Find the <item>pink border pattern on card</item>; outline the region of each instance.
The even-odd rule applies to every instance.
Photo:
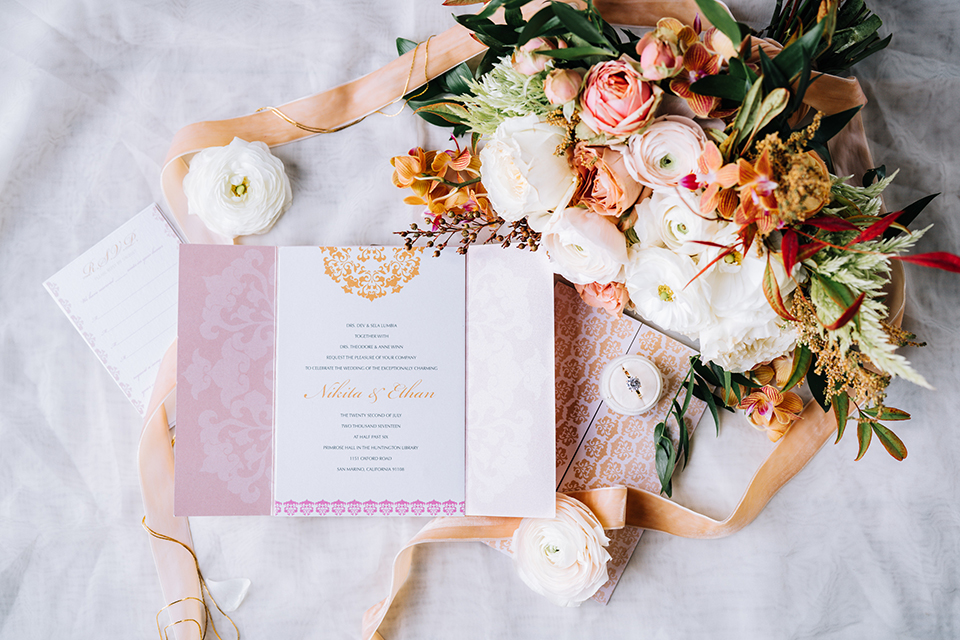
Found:
[[[464,515],[466,502],[449,500],[441,502],[436,500],[428,501],[417,500],[413,501],[370,500],[365,502],[353,501],[295,501],[291,500],[282,502],[274,502],[273,515],[300,516],[389,516],[393,515],[404,516],[445,516]]]

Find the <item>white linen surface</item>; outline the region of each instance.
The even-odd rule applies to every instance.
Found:
[[[330,88],[378,68],[393,58],[396,35],[421,41],[453,24],[441,0],[196,2],[98,0],[0,1],[0,498],[0,638],[130,638],[155,636],[155,613],[164,605],[144,530],[135,458],[140,426],[136,413],[40,283],[155,199],[163,205],[159,169],[175,131],[195,121],[233,117]],[[902,464],[890,459],[877,441],[858,464],[854,429],[836,446],[828,445],[749,527],[728,539],[702,542],[647,532],[608,607],[589,602],[578,609],[557,609],[522,585],[507,557],[478,543],[440,544],[417,551],[418,564],[381,631],[389,639],[457,637],[474,638],[951,638],[960,636],[960,447],[957,427],[960,344],[960,277],[908,265],[907,327],[931,346],[903,351],[939,391],[894,382],[888,401],[914,414],[898,431],[911,452]],[[201,567],[210,579],[250,578],[253,587],[233,617],[246,638],[357,638],[362,612],[386,595],[393,554],[426,522],[421,519],[296,519],[252,518],[194,518],[192,525]],[[960,250],[957,105],[960,100],[960,68],[956,60],[960,10],[953,0],[870,0],[894,43],[857,70],[867,96],[865,122],[876,161],[902,170],[886,199],[896,209],[928,193],[944,191],[919,221],[938,225],[918,250]],[[389,158],[418,145],[443,145],[446,137],[406,111],[393,119],[376,114],[355,128],[276,149],[294,182],[294,204],[263,244],[396,244],[391,231],[404,228],[417,213],[391,184]],[[707,420],[695,437],[691,465],[676,481],[679,501],[719,518],[729,513],[769,445],[740,418],[729,417],[716,439]],[[737,17],[759,26],[769,17],[773,1],[732,0]]]

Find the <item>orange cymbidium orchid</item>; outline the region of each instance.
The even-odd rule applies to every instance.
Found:
[[[789,379],[793,369],[793,363],[791,358],[787,356],[781,356],[766,364],[760,364],[754,367],[750,373],[752,378],[760,385],[766,385],[773,381],[779,389],[785,385]]]
[[[734,222],[742,227],[755,223],[761,236],[766,236],[781,225],[779,207],[776,196],[777,183],[771,163],[769,149],[765,149],[754,164],[743,158],[738,160],[739,170],[738,182],[740,193],[740,204],[734,214]]]
[[[799,418],[799,414],[803,407],[801,399],[793,392],[781,392],[773,386],[768,385],[755,392],[750,394],[741,401],[739,408],[743,409],[753,424],[766,430],[769,439],[774,442],[778,441],[792,424]]]
[[[698,172],[685,177],[681,181],[681,185],[690,189],[705,188],[700,200],[700,213],[704,216],[710,216],[720,208],[722,217],[730,218],[735,205],[730,208],[729,198],[723,198],[723,192],[738,184],[739,176],[739,166],[735,163],[724,164],[722,154],[715,143],[709,142],[698,160]],[[735,202],[735,195],[731,190],[730,194]]]
[[[674,93],[685,100],[698,117],[706,118],[714,116],[721,102],[719,97],[701,95],[693,92],[690,87],[695,82],[705,77],[718,74],[721,68],[722,56],[712,53],[702,43],[696,42],[685,51],[683,59],[683,68],[676,77],[671,80],[669,86]]]
[[[400,188],[410,188],[414,194],[403,199],[406,204],[426,206],[429,213],[434,217],[451,214],[457,215],[480,212],[487,216],[493,214],[483,186],[479,181],[480,171],[480,158],[468,148],[444,151],[426,151],[420,147],[410,150],[409,155],[393,157],[391,163],[395,169],[392,178],[394,185]]]

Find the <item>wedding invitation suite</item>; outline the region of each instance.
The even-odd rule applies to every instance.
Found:
[[[44,285],[141,416],[146,410],[162,357],[176,336],[177,314],[177,269],[180,238],[157,205],[152,204],[46,281]],[[165,406],[171,422],[174,415],[172,398]]]
[[[175,512],[179,515],[300,515],[320,516],[489,515],[553,517],[555,501],[553,475],[554,442],[552,273],[543,255],[483,247],[472,248],[467,258],[451,252],[433,258],[429,252],[392,247],[273,247],[183,245],[180,255],[178,370],[178,427],[176,445]]]

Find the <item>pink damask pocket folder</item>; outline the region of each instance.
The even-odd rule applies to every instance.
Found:
[[[554,459],[553,278],[543,256],[476,246],[466,258],[451,253],[435,259],[425,252],[382,247],[271,247],[183,245],[180,256],[175,510],[178,515],[300,515],[323,516],[427,515],[554,516]]]

